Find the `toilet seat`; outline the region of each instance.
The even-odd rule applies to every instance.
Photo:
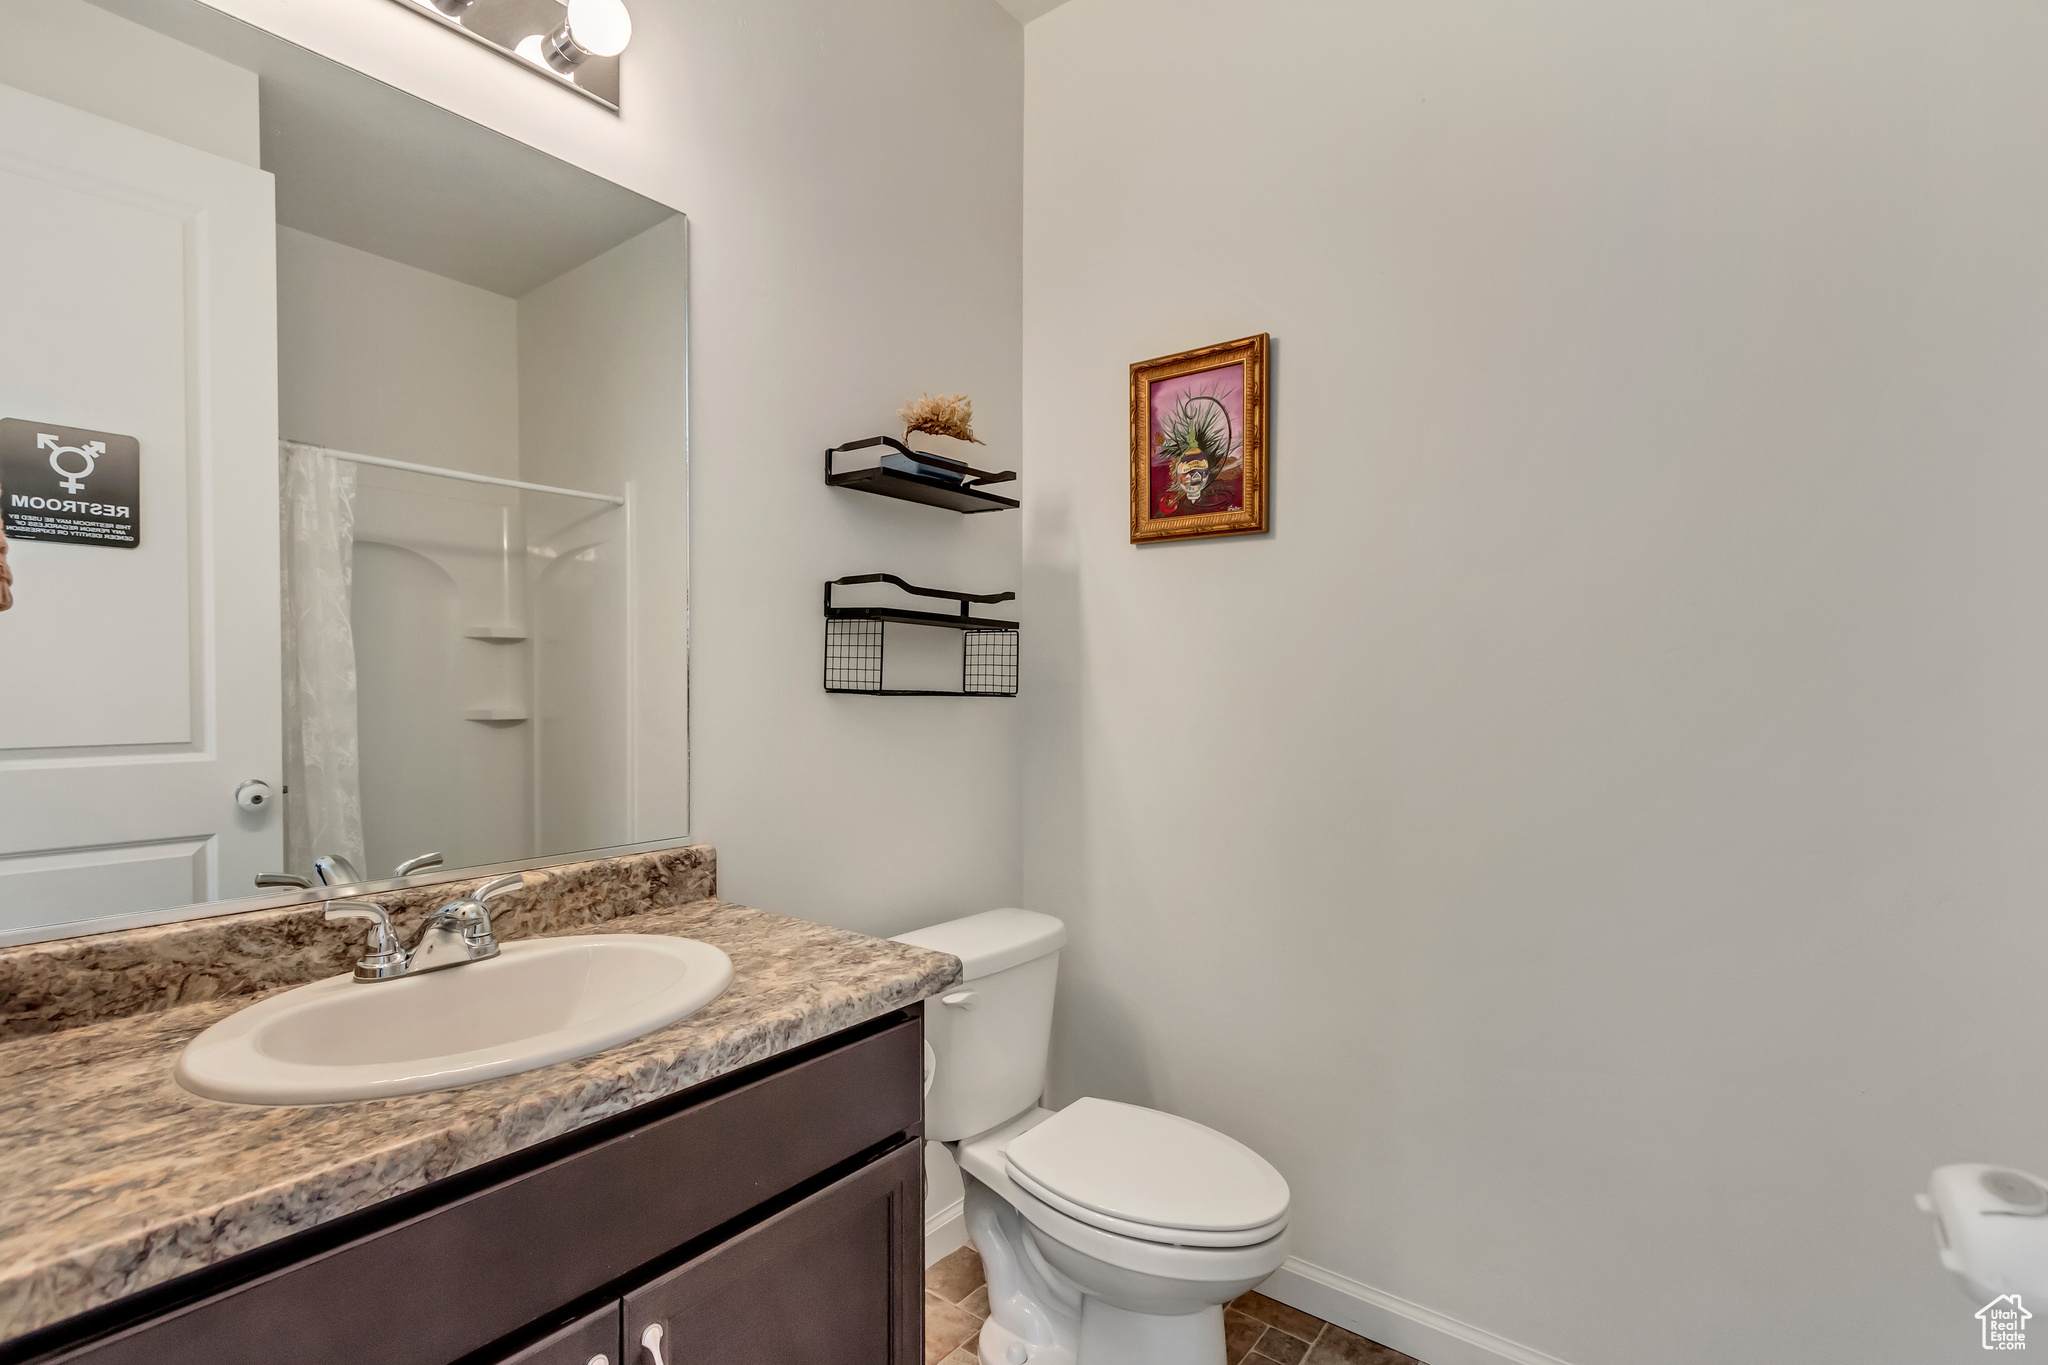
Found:
[[[1285,1232],[1259,1244],[1231,1247],[1195,1247],[1127,1237],[1068,1216],[1010,1182],[996,1191],[1039,1233],[1119,1269],[1165,1279],[1198,1282],[1227,1280],[1247,1275],[1256,1280],[1277,1269],[1284,1258]]]
[[[1175,1246],[1210,1248],[1247,1247],[1270,1241],[1286,1228],[1290,1193],[1283,1177],[1255,1152],[1223,1134],[1187,1119],[1136,1106],[1085,1097],[1012,1138],[1003,1149],[1005,1172],[1020,1190],[1069,1218],[1122,1237]]]
[[[1252,1229],[1222,1232],[1167,1228],[1118,1219],[1074,1204],[1034,1184],[1013,1167],[1008,1169],[1012,1187],[1039,1205],[1048,1207],[1075,1221],[1117,1236],[1161,1245],[1205,1249],[1229,1249],[1255,1245],[1268,1241],[1286,1229],[1288,1219],[1284,1216]]]

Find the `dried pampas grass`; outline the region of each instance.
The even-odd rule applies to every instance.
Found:
[[[927,394],[899,411],[898,416],[906,424],[906,439],[915,432],[947,437],[977,444],[984,444],[972,433],[972,401],[965,395],[933,397]]]

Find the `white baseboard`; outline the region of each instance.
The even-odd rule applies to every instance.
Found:
[[[964,1200],[957,1199],[946,1206],[929,1212],[925,1224],[925,1267],[929,1267],[970,1241],[964,1217]]]
[[[1568,1365],[1558,1358],[1291,1256],[1258,1290],[1264,1295],[1414,1357],[1426,1365]]]

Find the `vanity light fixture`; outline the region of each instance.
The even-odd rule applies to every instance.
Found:
[[[622,0],[569,0],[565,19],[546,39],[542,46],[548,65],[565,74],[573,71],[591,57],[618,57],[629,44],[632,33],[631,17]]]
[[[633,24],[625,0],[395,0],[410,9],[490,47],[527,68],[616,111],[619,107],[619,58],[632,38]]]

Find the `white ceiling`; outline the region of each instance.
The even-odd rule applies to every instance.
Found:
[[[1003,7],[1024,24],[1064,4],[1066,0],[999,0]]]
[[[191,0],[94,0],[107,8],[259,75],[263,167],[276,177],[278,221],[288,226],[515,299],[673,215],[675,210]]]

